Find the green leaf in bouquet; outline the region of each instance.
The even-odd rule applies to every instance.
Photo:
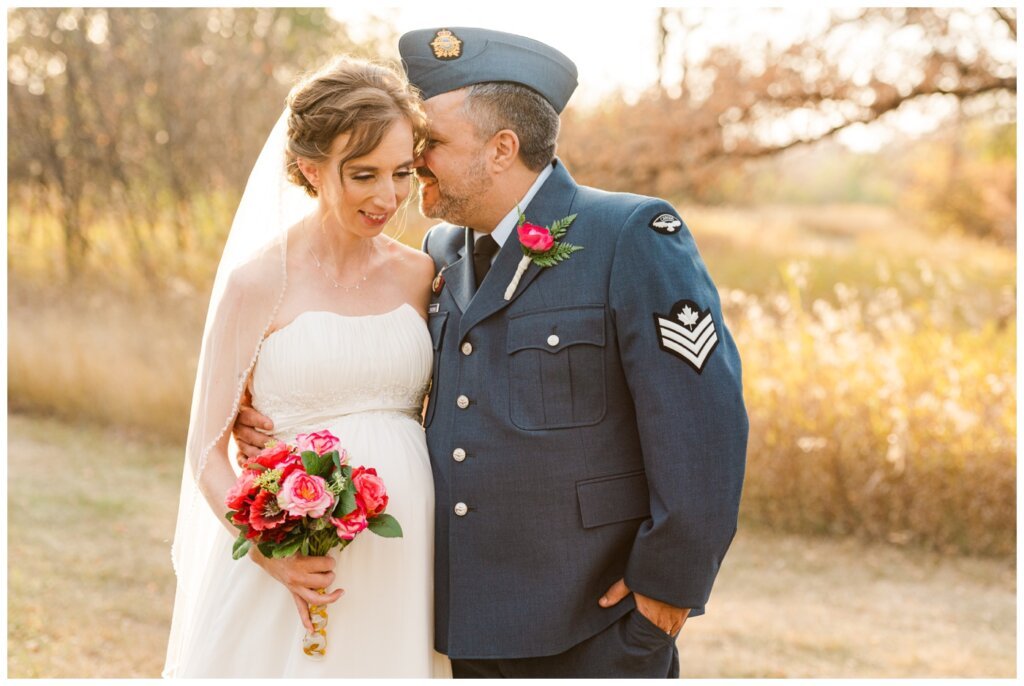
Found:
[[[263,557],[271,558],[273,557],[274,549],[274,544],[265,542],[261,542],[256,544],[258,549],[265,556]]]
[[[381,514],[368,520],[368,529],[372,532],[380,536],[390,538],[402,537],[403,533],[400,525],[396,519],[390,515],[386,514]]]
[[[302,555],[307,556],[309,555],[309,542],[308,538],[302,538],[301,551]]]
[[[329,474],[332,463],[330,459],[326,456],[321,456],[312,451],[304,451],[301,455],[304,468],[308,474],[323,477]]]
[[[245,537],[244,531],[235,541],[232,548],[232,559],[237,560],[245,556],[248,552],[251,546],[251,542]]]
[[[338,450],[334,450],[324,455],[325,458],[329,458],[334,467],[338,469],[342,468],[340,457],[340,453]]]
[[[348,514],[357,508],[357,504],[354,492],[351,488],[347,488],[340,493],[337,504],[333,513],[335,517],[341,517]]]
[[[305,537],[301,535],[289,540],[274,548],[272,555],[273,558],[283,558],[292,556],[299,551]]]

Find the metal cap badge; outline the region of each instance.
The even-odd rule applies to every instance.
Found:
[[[462,52],[461,48],[462,42],[454,33],[447,29],[441,29],[436,32],[434,39],[430,43],[434,56],[440,60],[451,60],[460,57]]]
[[[423,99],[428,100],[438,95],[476,84],[494,82],[516,82],[536,91],[549,102],[557,113],[563,110],[577,85],[577,70],[575,64],[565,55],[551,46],[527,37],[488,29],[458,26],[435,27],[407,31],[399,40],[399,52],[410,83],[420,91]]]

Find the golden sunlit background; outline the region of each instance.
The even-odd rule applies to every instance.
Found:
[[[703,9],[612,6],[585,12],[556,5],[502,11],[423,6],[400,9],[15,9],[7,11],[9,535],[8,670],[11,677],[157,676],[162,665],[174,587],[169,554],[195,368],[213,273],[247,175],[294,79],[338,51],[395,61],[398,35],[414,27],[476,25],[522,33],[559,47],[580,66],[580,87],[564,114],[558,154],[581,184],[669,198],[687,221],[721,292],[725,316],[741,353],[751,430],[740,528],[704,616],[688,624],[679,641],[683,677],[1013,677],[1016,673],[1016,10],[992,8]],[[412,206],[395,233],[415,246],[430,224]]]

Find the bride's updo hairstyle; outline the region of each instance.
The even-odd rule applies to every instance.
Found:
[[[318,163],[328,159],[333,141],[341,134],[351,134],[338,169],[348,161],[368,154],[376,148],[393,123],[403,118],[411,124],[414,138],[414,156],[419,156],[426,139],[427,123],[420,99],[403,75],[389,67],[346,56],[340,56],[303,79],[293,87],[286,100],[289,110],[286,161],[288,179],[304,188],[309,196],[317,197],[318,193],[301,172],[296,161],[299,157]]]

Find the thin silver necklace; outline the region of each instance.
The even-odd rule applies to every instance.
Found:
[[[354,284],[346,286],[339,283],[324,269],[320,261],[310,245],[307,244],[307,248],[318,270],[332,285],[336,289],[340,289],[347,292],[353,290],[359,290],[368,278],[368,274],[364,273],[361,278],[357,280]]]

